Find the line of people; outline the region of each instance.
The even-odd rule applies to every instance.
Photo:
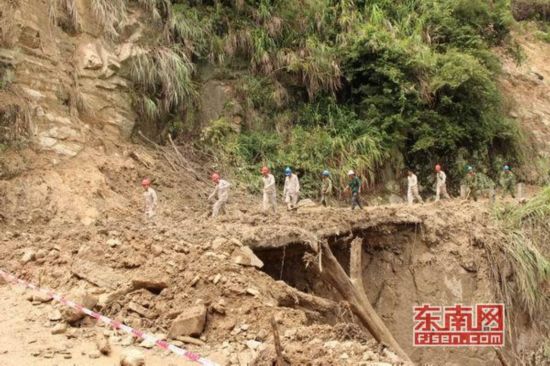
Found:
[[[212,207],[212,217],[216,217],[225,212],[225,207],[228,201],[231,184],[217,173],[213,173],[211,179],[215,186],[213,192],[209,195],[208,200],[217,199]],[[263,183],[263,196],[262,205],[265,212],[276,213],[277,202],[276,183],[275,178],[268,167],[264,166],[260,170]],[[300,192],[300,182],[298,176],[288,167],[284,169],[285,178],[283,196],[288,210],[296,210]],[[348,170],[348,183],[343,192],[351,194],[351,209],[363,209],[360,195],[362,184],[361,180],[353,170]],[[141,182],[144,189],[144,210],[146,219],[151,220],[155,215],[158,202],[156,191],[151,187],[151,181],[147,177]],[[481,191],[486,188],[479,176],[472,167],[468,166],[464,181],[468,191],[465,197],[477,201]],[[505,165],[499,177],[499,182],[502,188],[502,198],[508,193],[515,199],[516,178],[509,165]],[[334,193],[334,187],[330,172],[324,169],[322,175],[320,203],[324,206],[331,206]],[[407,170],[407,201],[410,206],[416,201],[423,203],[423,200],[419,193],[418,178],[412,170]],[[447,175],[438,163],[435,167],[436,188],[435,201],[439,201],[441,198],[450,199],[446,186]],[[494,200],[494,184],[491,199]]]

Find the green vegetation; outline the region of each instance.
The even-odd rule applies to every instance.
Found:
[[[550,282],[550,262],[547,258],[550,254],[549,240],[550,236],[550,187],[546,187],[543,191],[523,205],[508,207],[500,207],[496,209],[495,216],[503,234],[501,240],[497,240],[494,245],[488,248],[490,253],[495,260],[491,261],[495,267],[496,280],[500,283],[503,296],[508,304],[522,306],[534,320],[541,321],[537,324],[542,327],[550,325],[546,316],[550,310],[550,299],[545,292],[545,286]],[[500,252],[505,254],[506,262],[496,260]],[[507,265],[513,274],[512,281],[507,277]]]
[[[538,26],[538,30],[535,33],[535,37],[539,40],[548,43],[550,43],[550,22],[539,22]]]
[[[208,135],[215,130],[216,141],[210,150],[221,162],[238,167],[244,178],[265,163],[278,170],[288,165],[300,171],[305,188],[312,188],[321,171],[328,168],[340,176],[345,169],[354,168],[371,183],[377,183],[379,172],[388,165],[397,172],[410,167],[420,172],[419,177],[427,177],[437,161],[450,173],[450,182],[458,182],[467,161],[494,177],[497,160],[520,165],[526,153],[523,137],[514,120],[505,117],[503,102],[495,81],[500,71],[500,64],[489,48],[501,45],[521,59],[521,53],[509,38],[510,25],[514,22],[508,0],[483,1],[479,0],[409,0],[405,1],[319,0],[240,0],[234,1],[194,0],[168,2],[153,0],[139,0],[138,4],[155,15],[150,19],[163,31],[148,35],[155,47],[144,47],[146,53],[132,60],[131,77],[138,85],[136,107],[146,119],[181,126],[187,123],[200,75],[194,70],[213,69],[235,88],[242,110],[243,127],[240,134],[224,125],[234,116],[226,114],[203,135],[203,141],[213,144]],[[109,19],[110,13],[120,12],[125,1],[94,0],[95,8],[108,33],[117,34],[117,25]]]

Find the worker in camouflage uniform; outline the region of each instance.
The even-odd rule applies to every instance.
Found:
[[[468,166],[467,169],[467,174],[465,178],[465,182],[467,187],[469,191],[467,197],[468,199],[472,198],[475,201],[477,201],[480,192],[479,186],[479,182],[478,177],[472,166]]]
[[[514,174],[511,170],[509,165],[505,165],[502,170],[499,177],[499,183],[502,189],[502,198],[506,198],[505,197],[508,192],[515,199],[515,193],[516,179]]]
[[[467,168],[468,172],[464,180],[469,192],[468,191],[467,199],[472,198],[475,202],[479,198],[481,194],[486,195],[489,199],[491,203],[495,203],[495,183],[491,179],[491,178],[482,172],[478,172],[473,169],[473,167],[469,166]]]
[[[361,184],[361,180],[358,178],[353,170],[348,170],[348,176],[349,180],[348,185],[343,192],[351,191],[351,209],[354,210],[357,206],[363,211],[363,206],[360,199]]]
[[[330,206],[330,202],[333,192],[333,186],[329,171],[325,170],[322,174],[323,179],[322,177],[321,198],[321,204],[326,207]]]

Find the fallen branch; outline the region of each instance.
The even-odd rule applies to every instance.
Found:
[[[200,176],[194,169],[190,167],[190,163],[185,158],[178,149],[170,135],[171,134],[168,134],[168,138],[180,162],[180,165],[187,171],[191,174],[198,180],[203,182],[207,184],[211,184],[207,180]]]
[[[137,161],[143,165],[147,168],[151,168],[151,163],[145,158],[141,156],[140,155],[140,154],[134,151],[133,150],[130,154],[130,155],[133,159]]]
[[[162,150],[162,147],[153,141],[148,138],[140,131],[138,131],[139,136],[144,139],[144,140],[152,145],[158,150]]]
[[[351,281],[358,291],[364,291],[364,287],[362,279],[362,238],[357,237],[351,242],[350,249],[350,277]]]
[[[324,254],[324,270],[321,274],[325,281],[334,287],[350,305],[351,309],[358,317],[373,337],[380,343],[389,347],[401,357],[404,361],[413,364],[406,352],[402,349],[376,312],[370,303],[364,291],[358,291],[332,252],[328,243],[323,242],[320,247]]]
[[[284,283],[282,285],[281,291],[277,291],[277,301],[280,306],[296,307],[298,306],[327,315],[335,315],[338,307],[338,303],[334,301],[306,293],[298,290]]]
[[[165,152],[162,154],[163,156],[169,164],[173,170],[173,171],[177,172],[178,170],[174,164],[169,158],[167,153]]]
[[[272,329],[274,338],[274,342],[276,354],[276,361],[275,365],[278,366],[286,366],[287,364],[285,361],[283,354],[283,350],[280,339],[278,328],[274,317],[272,317],[271,320]]]

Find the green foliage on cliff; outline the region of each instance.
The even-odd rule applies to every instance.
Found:
[[[230,129],[221,134],[213,151],[228,162],[250,173],[264,163],[281,170],[286,165],[299,169],[307,187],[325,168],[340,173],[349,168],[357,170],[374,183],[385,164],[394,164],[393,171],[410,167],[421,172],[420,177],[428,175],[435,163],[442,163],[455,181],[462,173],[460,166],[464,160],[490,169],[497,160],[520,163],[522,158],[522,136],[515,122],[506,117],[496,81],[501,67],[489,48],[508,43],[509,30],[513,20],[509,2],[505,0],[486,1],[478,0],[409,0],[397,2],[390,0],[363,1],[359,0],[248,0],[222,1],[178,0],[168,9],[163,8],[167,2],[157,2],[163,31],[158,34],[159,42],[178,51],[188,72],[168,72],[173,78],[156,78],[141,88],[148,96],[143,111],[152,111],[151,101],[176,120],[182,109],[177,105],[187,103],[194,87],[192,71],[208,65],[229,76],[225,79],[236,89],[242,109],[243,128],[239,135]],[[167,94],[177,80],[184,85],[185,93],[178,91],[176,99]],[[153,70],[161,60],[149,57]],[[167,98],[179,103],[167,103]]]

